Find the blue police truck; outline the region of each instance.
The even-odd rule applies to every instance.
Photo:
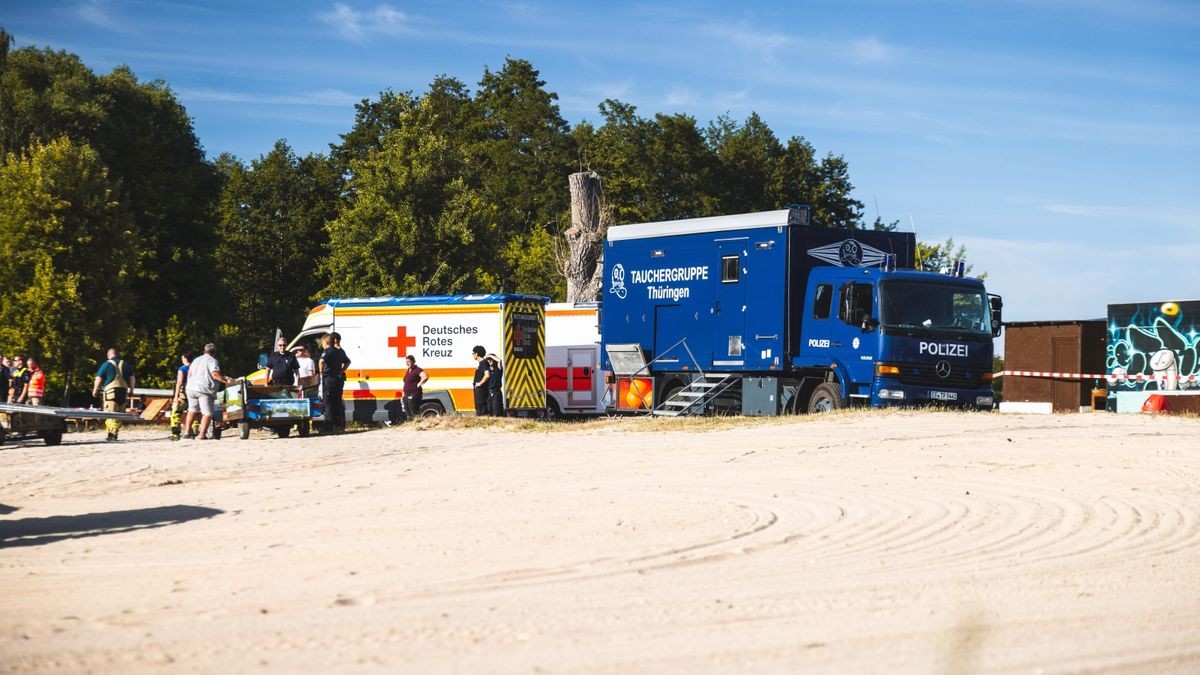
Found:
[[[603,301],[600,314],[604,367],[612,373],[614,407],[672,415],[719,411],[756,415],[829,411],[852,405],[888,406],[932,403],[990,410],[993,400],[991,373],[994,337],[1000,333],[1002,301],[988,294],[981,281],[964,276],[961,262],[950,273],[914,272],[915,234],[811,226],[808,207],[799,206],[777,211],[610,227],[605,244]]]

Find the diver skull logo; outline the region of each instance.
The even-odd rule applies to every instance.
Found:
[[[852,239],[843,242],[840,248],[839,254],[839,258],[844,266],[853,267],[857,267],[860,263],[862,259],[862,251],[858,242]]]
[[[625,299],[627,295],[627,290],[624,284],[625,271],[623,265],[619,263],[613,266],[611,273],[610,293],[615,294],[620,299]]]

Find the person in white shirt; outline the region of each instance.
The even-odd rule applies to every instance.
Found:
[[[293,350],[299,364],[299,368],[297,374],[297,384],[300,378],[311,376],[316,374],[316,366],[314,360],[309,356],[307,348],[303,345],[298,345]]]

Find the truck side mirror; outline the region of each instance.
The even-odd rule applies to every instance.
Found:
[[[989,302],[991,313],[991,328],[993,337],[997,337],[1001,334],[1002,328],[1002,314],[1003,302],[1001,296],[995,295],[989,295]]]
[[[869,316],[864,316],[861,325],[861,330],[869,333],[879,326],[879,320]]]

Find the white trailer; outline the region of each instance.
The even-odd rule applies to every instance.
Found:
[[[600,367],[600,344],[598,302],[585,303],[550,303],[546,309],[546,356],[547,414],[551,416],[576,416],[605,414],[606,385],[604,373]]]

